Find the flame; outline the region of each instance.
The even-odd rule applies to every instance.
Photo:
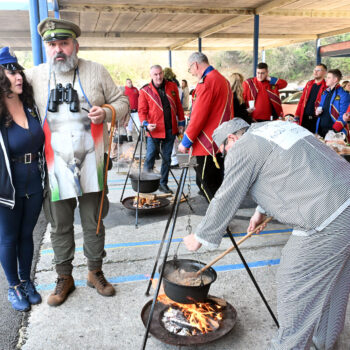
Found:
[[[207,333],[219,328],[219,322],[222,318],[221,306],[213,303],[205,303],[183,304],[177,303],[173,301],[163,294],[164,295],[159,295],[157,300],[165,305],[170,305],[169,310],[173,307],[179,308],[182,312],[191,325],[193,327],[197,329],[201,334]]]
[[[131,161],[133,156],[135,145],[132,144],[126,147],[121,147],[122,151],[119,158],[121,160]]]

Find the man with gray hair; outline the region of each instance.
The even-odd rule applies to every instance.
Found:
[[[75,249],[74,234],[74,211],[78,202],[84,237],[84,254],[87,259],[88,270],[87,282],[88,286],[95,288],[100,295],[110,296],[115,293],[114,287],[105,279],[102,269],[102,261],[106,254],[104,249],[105,237],[105,230],[102,222],[99,234],[96,235],[98,214],[103,190],[104,156],[108,148],[108,139],[107,122],[111,121],[112,111],[101,106],[108,103],[114,107],[118,119],[126,116],[129,106],[128,99],[115,85],[107,70],[100,64],[78,58],[79,43],[76,39],[81,33],[79,26],[69,21],[52,18],[46,18],[38,24],[38,31],[45,43],[46,53],[49,63],[42,64],[25,72],[33,87],[35,100],[43,120],[43,127],[45,134],[45,153],[48,171],[48,177],[44,197],[44,209],[46,217],[51,225],[51,239],[58,278],[55,290],[48,298],[48,304],[53,307],[62,304],[75,287],[72,274]],[[103,218],[108,214],[108,199],[104,198]]]
[[[219,151],[212,139],[213,131],[222,123],[228,121],[233,118],[233,96],[229,81],[210,65],[207,56],[199,52],[193,52],[188,59],[188,72],[198,78],[198,82],[193,99],[190,121],[178,150],[183,153],[187,153],[189,148],[192,148],[192,155],[196,156],[197,165],[196,169],[196,183],[200,190],[200,194],[205,195],[208,200],[213,196],[220,186],[223,178],[223,158],[216,156]]]
[[[294,227],[293,233],[282,252],[281,263],[277,272],[277,308],[280,327],[276,336],[272,339],[269,349],[310,349],[312,340],[318,349],[331,349],[343,329],[350,288],[350,164],[327,146],[315,138],[311,132],[297,124],[281,121],[260,123],[250,126],[238,117],[217,128],[213,135],[214,141],[221,151],[226,150],[224,182],[209,205],[206,215],[193,234],[184,237],[185,246],[192,251],[199,249],[203,244],[209,247],[218,247],[228,225],[233,218],[241,203],[249,191],[258,206],[249,223],[248,231],[252,231],[265,219],[265,215],[270,215],[280,222]]]
[[[145,171],[152,171],[154,164],[156,155],[161,147],[163,157],[161,168],[161,176],[159,190],[166,193],[172,193],[172,190],[167,186],[171,159],[171,155],[175,139],[177,132],[182,133],[185,124],[184,113],[179,96],[179,92],[176,83],[164,80],[164,73],[161,65],[153,65],[150,70],[151,82],[141,88],[139,93],[138,111],[141,124],[146,128],[149,133],[147,140],[147,152],[144,167]]]

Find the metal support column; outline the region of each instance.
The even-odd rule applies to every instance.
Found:
[[[41,21],[48,17],[48,9],[47,0],[39,0],[39,9],[40,21]],[[43,63],[46,62],[46,57],[45,48],[43,43],[41,40],[42,61]]]
[[[202,38],[199,37],[198,40],[198,52],[202,52]]]
[[[318,39],[316,39],[316,65],[320,64],[321,62],[320,47],[321,47],[320,42],[321,41],[318,37]]]
[[[253,57],[253,76],[256,76],[256,69],[258,64],[258,60],[259,50],[258,52],[259,46],[259,15],[254,15],[254,38]]]
[[[30,24],[31,38],[32,49],[33,59],[34,65],[38,65],[42,63],[43,63],[42,54],[42,43],[41,38],[37,31],[37,26],[40,20],[39,19],[39,7],[38,0],[30,0],[29,7]]]
[[[169,52],[169,67],[172,68],[172,51],[171,50],[167,51]]]
[[[59,11],[58,0],[54,0],[53,3],[54,6],[53,7],[55,19],[56,17],[58,20],[59,16]]]

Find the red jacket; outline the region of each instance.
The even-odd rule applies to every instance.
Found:
[[[165,126],[163,109],[161,99],[156,89],[151,82],[140,89],[138,104],[138,112],[141,124],[143,125],[152,124],[156,124],[156,129],[152,133],[153,138],[165,138]],[[172,82],[166,81],[165,84],[165,91],[171,107],[172,125],[172,134],[178,134],[178,126],[184,126],[185,122],[184,113],[179,96],[178,88],[176,84]]]
[[[199,156],[216,154],[218,150],[212,139],[212,135],[214,131],[220,124],[233,118],[233,98],[230,83],[216,70],[211,70],[205,77],[200,80],[195,89],[195,95],[193,99],[190,121],[183,138],[182,143],[186,148],[192,147],[192,155]]]
[[[132,110],[137,110],[138,108],[138,102],[139,92],[137,88],[135,87],[130,88],[127,86],[125,86],[125,90],[124,94],[129,98],[130,108]]]
[[[313,85],[315,84],[315,80],[312,80],[308,81],[304,89],[301,97],[298,104],[295,114],[296,117],[299,117],[299,123],[301,126],[304,113],[304,110],[310,95],[311,90]],[[325,80],[323,80],[318,84],[321,84],[315,103],[315,109],[319,106],[321,99],[323,91],[327,88]]]
[[[271,120],[271,116],[273,115],[272,105],[278,117],[283,115],[281,103],[279,96],[279,90],[284,88],[287,86],[287,82],[285,80],[272,77],[270,81],[265,80],[261,82],[254,77],[243,82],[243,97],[245,101],[247,107],[249,107],[249,100],[255,100],[255,109],[252,113],[252,118],[256,120]],[[257,90],[256,98],[254,98],[254,92],[249,84],[248,80],[252,82],[254,87],[253,88]]]

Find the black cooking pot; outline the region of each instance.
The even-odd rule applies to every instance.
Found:
[[[142,193],[149,193],[157,191],[159,187],[161,175],[152,173],[142,172],[140,175],[140,186],[139,191]],[[138,180],[139,176],[138,173],[132,173],[130,176],[132,186],[133,190],[137,192],[138,190]]]
[[[165,267],[163,279],[164,291],[168,298],[176,302],[184,304],[189,304],[197,302],[201,302],[206,301],[209,290],[211,284],[216,280],[217,276],[216,271],[211,267],[206,270],[202,274],[207,283],[202,285],[194,286],[183,285],[179,283],[169,280],[168,276],[173,273],[177,270],[183,270],[190,273],[192,272],[194,273],[198,271],[206,265],[206,264],[194,260],[186,259],[175,259],[166,262]],[[186,272],[184,275],[186,276]]]

